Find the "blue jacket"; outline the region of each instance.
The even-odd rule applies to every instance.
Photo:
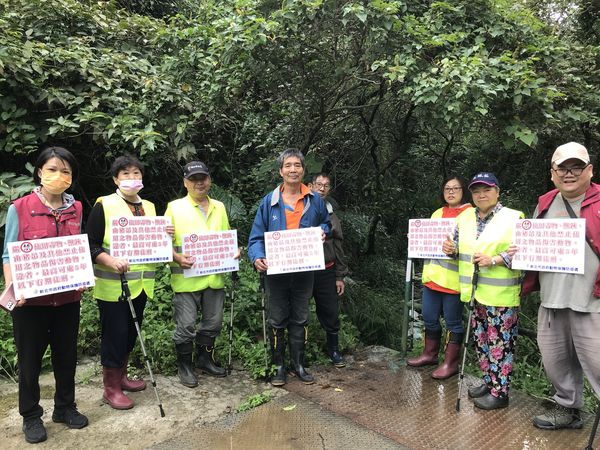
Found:
[[[283,202],[281,196],[280,185],[275,189],[264,197],[257,211],[255,219],[250,233],[248,247],[248,256],[253,263],[258,259],[266,257],[264,238],[264,232],[271,231],[278,231],[286,229],[286,220]],[[320,226],[329,237],[331,231],[331,225],[329,215],[324,201],[314,192],[311,192],[304,197],[304,209],[300,221],[299,228],[306,228]]]

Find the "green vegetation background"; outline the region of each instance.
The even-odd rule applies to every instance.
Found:
[[[439,205],[438,188],[444,177],[453,172],[468,177],[481,170],[493,171],[501,179],[501,203],[531,213],[537,196],[551,188],[548,161],[555,146],[571,140],[585,144],[594,159],[600,147],[599,119],[600,107],[600,6],[593,0],[558,1],[460,0],[439,1],[247,0],[124,0],[102,1],[48,0],[0,0],[0,234],[9,202],[30,190],[31,164],[40,145],[55,144],[66,146],[78,157],[81,175],[71,190],[88,211],[96,198],[114,189],[107,171],[113,158],[127,152],[139,156],[147,166],[142,194],[162,211],[168,201],[183,195],[180,166],[193,158],[205,161],[213,171],[213,196],[224,202],[244,244],[258,201],[279,181],[273,159],[284,147],[298,147],[306,154],[309,174],[324,170],[333,174],[335,202],[339,203],[351,273],[344,302],[342,346],[346,351],[364,343],[400,348],[407,219],[429,216]],[[240,283],[227,291],[235,300],[233,356],[255,376],[265,375],[258,280],[247,262],[242,263]],[[159,271],[156,298],[148,305],[143,333],[156,369],[171,374],[175,366],[171,339],[172,323],[167,271]],[[518,342],[514,385],[542,398],[551,394],[534,341],[523,335]],[[97,355],[99,338],[96,305],[88,292],[82,302],[81,354]],[[0,370],[7,376],[16,376],[16,359],[9,315],[0,313]],[[313,363],[321,362],[324,337],[313,313],[309,357]],[[523,301],[522,326],[534,331],[538,298],[533,296]],[[225,330],[218,343],[218,355],[224,362],[228,349]],[[594,398],[588,388],[587,403],[591,406]],[[142,366],[138,349],[134,362]]]

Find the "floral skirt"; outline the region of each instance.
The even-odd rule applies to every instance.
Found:
[[[518,332],[518,307],[498,307],[482,305],[476,301],[473,313],[471,324],[475,346],[480,368],[483,373],[483,380],[490,389],[492,395],[496,397],[507,397],[513,365],[515,343]]]

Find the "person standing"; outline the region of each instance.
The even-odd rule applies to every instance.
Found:
[[[222,202],[212,199],[208,195],[212,182],[208,168],[202,161],[192,161],[183,168],[183,183],[187,191],[187,195],[168,204],[165,216],[170,217],[176,231],[174,240],[173,263],[171,263],[171,285],[174,292],[173,303],[174,318],[176,327],[173,337],[177,353],[179,378],[183,385],[191,388],[198,386],[198,380],[194,372],[192,363],[194,343],[196,343],[196,366],[205,373],[217,377],[226,377],[226,370],[218,365],[214,358],[214,343],[222,328],[225,293],[224,291],[225,277],[223,273],[185,278],[182,271],[193,267],[194,257],[182,253],[183,234],[230,230],[229,223],[225,207]],[[197,331],[195,326],[199,310],[203,314]],[[239,251],[235,257],[239,259]]]
[[[479,408],[489,410],[507,407],[509,403],[509,391],[517,333],[518,315],[520,300],[521,271],[511,269],[512,257],[517,249],[512,243],[512,234],[516,220],[524,217],[522,212],[505,207],[499,203],[500,190],[498,181],[494,174],[487,172],[481,172],[474,176],[469,185],[475,208],[466,210],[457,219],[457,230],[453,239],[447,239],[443,245],[444,254],[458,256],[461,300],[466,303],[470,301],[472,290],[472,279],[475,270],[479,270],[472,321],[473,337],[480,368],[483,373],[483,384],[468,390],[469,397],[474,398],[474,405]]]
[[[53,422],[65,423],[71,429],[81,429],[88,425],[88,419],[77,410],[75,400],[75,377],[77,358],[77,338],[79,329],[81,289],[26,299],[20,298],[12,312],[13,332],[18,358],[19,382],[19,412],[23,418],[23,432],[28,443],[38,443],[47,440],[47,433],[41,418],[44,412],[40,404],[40,393],[39,378],[44,354],[49,344],[51,351],[51,360],[55,381],[54,409],[52,416]],[[77,162],[69,151],[60,147],[49,147],[41,152],[34,167],[33,176],[37,186],[32,193],[13,202],[7,213],[3,260],[3,270],[6,286],[10,285],[12,277],[9,261],[8,244],[12,242],[81,234],[82,204],[66,191],[77,177]]]
[[[312,188],[325,203],[331,222],[331,236],[324,241],[325,270],[314,271],[314,282],[312,295],[315,300],[317,317],[326,334],[327,344],[327,353],[334,366],[340,368],[345,366],[345,362],[339,350],[339,336],[340,324],[339,315],[340,305],[339,296],[343,295],[345,286],[343,279],[348,273],[343,250],[343,235],[340,221],[331,204],[327,199],[331,191],[331,177],[326,173],[322,172],[314,176],[311,184]]]
[[[128,302],[118,301],[121,294],[120,274],[125,274],[131,294],[132,303],[141,328],[147,299],[153,299],[155,279],[155,264],[129,264],[127,259],[110,256],[110,226],[109,221],[111,217],[156,216],[154,204],[139,197],[138,193],[143,187],[144,168],[141,162],[132,156],[127,155],[116,158],[110,169],[113,182],[117,188],[115,193],[98,198],[90,213],[86,227],[96,279],[93,295],[97,302],[101,329],[101,363],[103,367],[103,401],[116,410],[132,409],[134,403],[123,391],[135,392],[146,389],[145,380],[133,380],[128,377],[127,371],[129,356],[135,345],[137,333]]]
[[[422,294],[422,311],[425,328],[425,344],[422,354],[407,361],[408,366],[418,367],[438,364],[438,355],[441,345],[442,329],[439,318],[443,315],[448,333],[444,362],[432,372],[432,377],[436,379],[446,379],[458,373],[460,354],[460,349],[464,336],[462,317],[463,306],[460,300],[459,270],[457,260],[427,260],[424,265],[422,276],[423,287]],[[441,189],[441,198],[445,205],[434,212],[430,218],[456,218],[465,210],[471,208],[468,198],[467,184],[462,178],[455,176],[449,176],[443,183]]]
[[[570,142],[558,147],[551,157],[550,175],[556,188],[540,197],[533,218],[552,219],[584,218],[586,222],[586,239],[583,274],[540,272],[529,272],[525,279],[523,294],[539,289],[541,294],[541,304],[538,311],[538,330],[537,339],[545,371],[556,391],[553,408],[533,418],[533,423],[537,428],[554,430],[564,428],[577,429],[583,426],[580,410],[583,405],[584,374],[597,395],[600,395],[600,333],[600,232],[600,219],[597,212],[600,208],[600,185],[592,183],[593,169],[587,149],[581,144]]]
[[[306,168],[304,156],[299,150],[287,149],[280,154],[277,160],[283,182],[263,198],[256,214],[249,237],[248,254],[255,268],[260,272],[267,272],[268,262],[266,257],[264,233],[270,231],[286,230],[321,226],[323,239],[330,233],[331,227],[328,211],[322,199],[301,182]],[[270,330],[269,334],[273,363],[277,368],[276,374],[271,379],[272,386],[283,386],[286,382],[286,374],[284,362],[285,344],[285,331],[287,327],[291,358],[296,376],[305,384],[314,384],[314,377],[304,369],[304,354],[308,331],[309,300],[313,292],[314,271],[266,275],[266,288],[268,299],[267,313]]]

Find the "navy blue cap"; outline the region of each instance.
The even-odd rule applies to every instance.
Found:
[[[495,187],[499,187],[499,183],[496,177],[493,173],[489,172],[480,172],[475,175],[471,180],[468,186],[469,190],[474,184],[483,184],[489,186]]]

